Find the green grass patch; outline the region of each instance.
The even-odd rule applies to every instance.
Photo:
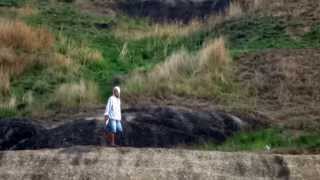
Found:
[[[28,0],[1,0],[0,3],[0,7],[3,6],[12,6],[16,7],[24,5],[27,1]]]
[[[201,145],[200,144],[198,148],[206,150],[236,151],[257,151],[268,150],[269,147],[271,151],[272,150],[283,149],[313,149],[320,148],[320,133],[318,132],[311,133],[307,132],[300,132],[297,136],[297,133],[286,130],[279,128],[270,128],[266,129],[252,132],[244,132],[238,133],[229,138],[227,141],[221,144],[218,144],[211,142]]]
[[[12,108],[0,108],[0,118],[4,118],[13,117],[17,115],[18,114],[16,109]]]

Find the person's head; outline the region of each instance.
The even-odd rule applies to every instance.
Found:
[[[113,95],[119,98],[120,96],[120,87],[119,86],[115,86],[113,89]]]

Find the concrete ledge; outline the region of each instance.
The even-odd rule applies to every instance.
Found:
[[[315,180],[320,178],[320,155],[273,155],[246,153],[236,153],[181,150],[124,148],[84,147],[79,146],[65,149],[43,150],[9,151],[0,152],[0,179],[14,180],[39,179],[100,179],[117,180],[130,179],[145,180],[168,179],[172,180],[191,179],[253,179],[257,180],[262,179],[286,179],[295,180],[302,179]]]

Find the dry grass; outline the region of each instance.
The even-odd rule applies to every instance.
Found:
[[[138,96],[144,96],[144,95],[160,97],[164,97],[172,95],[177,95],[190,96],[204,98],[212,98],[223,101],[228,96],[238,95],[236,94],[232,94],[235,89],[231,73],[232,65],[230,56],[228,51],[225,47],[225,43],[223,38],[219,38],[205,44],[203,48],[196,54],[191,54],[184,50],[181,50],[173,54],[164,62],[155,66],[148,74],[138,73],[134,73],[126,82],[125,88],[129,96],[131,95]]]
[[[90,63],[91,62],[98,62],[102,60],[103,58],[103,56],[100,51],[87,47],[85,43],[76,44],[71,40],[62,36],[59,36],[58,39],[60,46],[60,47],[59,51],[63,54],[68,58],[72,59],[77,63],[81,64],[81,65]]]
[[[320,56],[320,50],[312,49],[292,50],[286,49],[284,50],[272,50],[259,53],[249,54],[244,55],[239,59],[237,60],[238,66],[236,71],[238,80],[245,86],[246,83],[250,89],[256,96],[257,110],[271,118],[277,123],[281,123],[299,129],[304,129],[306,128],[304,124],[309,124],[308,128],[314,124],[319,124],[319,118],[320,96],[319,92],[320,84],[320,74],[317,69],[320,67],[320,63],[318,60]]]
[[[259,9],[263,6],[264,0],[254,0],[252,7],[253,10],[255,10]]]
[[[16,104],[17,106],[16,100],[17,102],[16,97],[12,96],[8,97],[3,99],[4,98],[1,98],[0,105],[0,109],[8,109],[6,110],[12,109],[16,109]]]
[[[0,91],[5,94],[8,94],[10,87],[10,79],[14,76],[20,75],[27,67],[41,62],[36,54],[40,54],[46,52],[52,48],[54,39],[50,33],[46,29],[40,28],[32,28],[21,22],[17,21],[7,21],[1,20],[0,23],[0,70],[1,78]]]
[[[232,3],[231,1],[229,8],[228,8],[226,16],[229,18],[237,17],[241,17],[243,15],[243,11],[241,3],[237,1],[233,1]]]
[[[56,46],[54,46],[54,38],[45,28],[34,28],[18,21],[6,21],[2,20],[0,23],[0,96],[0,104],[2,109],[9,109],[7,104],[12,104],[13,100],[10,101],[3,98],[15,95],[10,86],[12,80],[19,78],[23,73],[28,71],[33,66],[38,65],[43,68],[43,73],[47,73],[57,77],[61,77],[69,79],[69,77],[77,77],[81,66],[88,63],[100,61],[103,57],[99,51],[86,47],[84,44],[78,45],[65,38],[59,37]],[[98,90],[97,85],[92,82],[82,80],[77,83],[61,84],[55,91],[53,97],[55,103],[64,107],[75,107],[84,106],[98,102]],[[27,109],[29,108],[32,113],[45,110],[46,106],[45,104],[34,98],[34,92],[28,91],[17,96],[17,100],[21,103],[27,105]],[[70,78],[71,81],[75,81],[75,79]],[[45,92],[49,96],[49,92]]]
[[[60,106],[72,108],[73,107],[84,107],[88,106],[93,105],[99,102],[98,92],[98,88],[96,84],[95,83],[90,81],[80,80],[80,82],[74,83],[66,83],[59,86],[55,91],[53,98],[54,103]]]
[[[171,38],[181,36],[186,36],[190,34],[199,30],[205,26],[205,24],[199,20],[195,19],[190,22],[191,23],[185,24],[184,24],[180,22],[158,23],[142,28],[136,29],[131,29],[124,24],[117,27],[113,30],[116,37],[124,39],[132,39],[136,40],[149,37],[156,37]]]
[[[38,13],[38,10],[35,8],[30,4],[27,4],[21,7],[16,9],[17,12],[19,16],[23,17],[30,16],[34,15]]]
[[[24,23],[17,21],[6,21],[2,20],[1,22],[0,20],[0,47],[8,47],[26,52],[33,52],[46,49],[50,49],[52,47],[54,40],[53,36],[49,33],[49,31],[43,28],[32,28],[28,26]]]

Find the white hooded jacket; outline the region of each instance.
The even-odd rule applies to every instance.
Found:
[[[117,96],[112,95],[108,100],[108,103],[107,103],[104,115],[109,117],[110,119],[119,120],[120,122],[121,118],[121,105],[120,98],[115,97]]]

